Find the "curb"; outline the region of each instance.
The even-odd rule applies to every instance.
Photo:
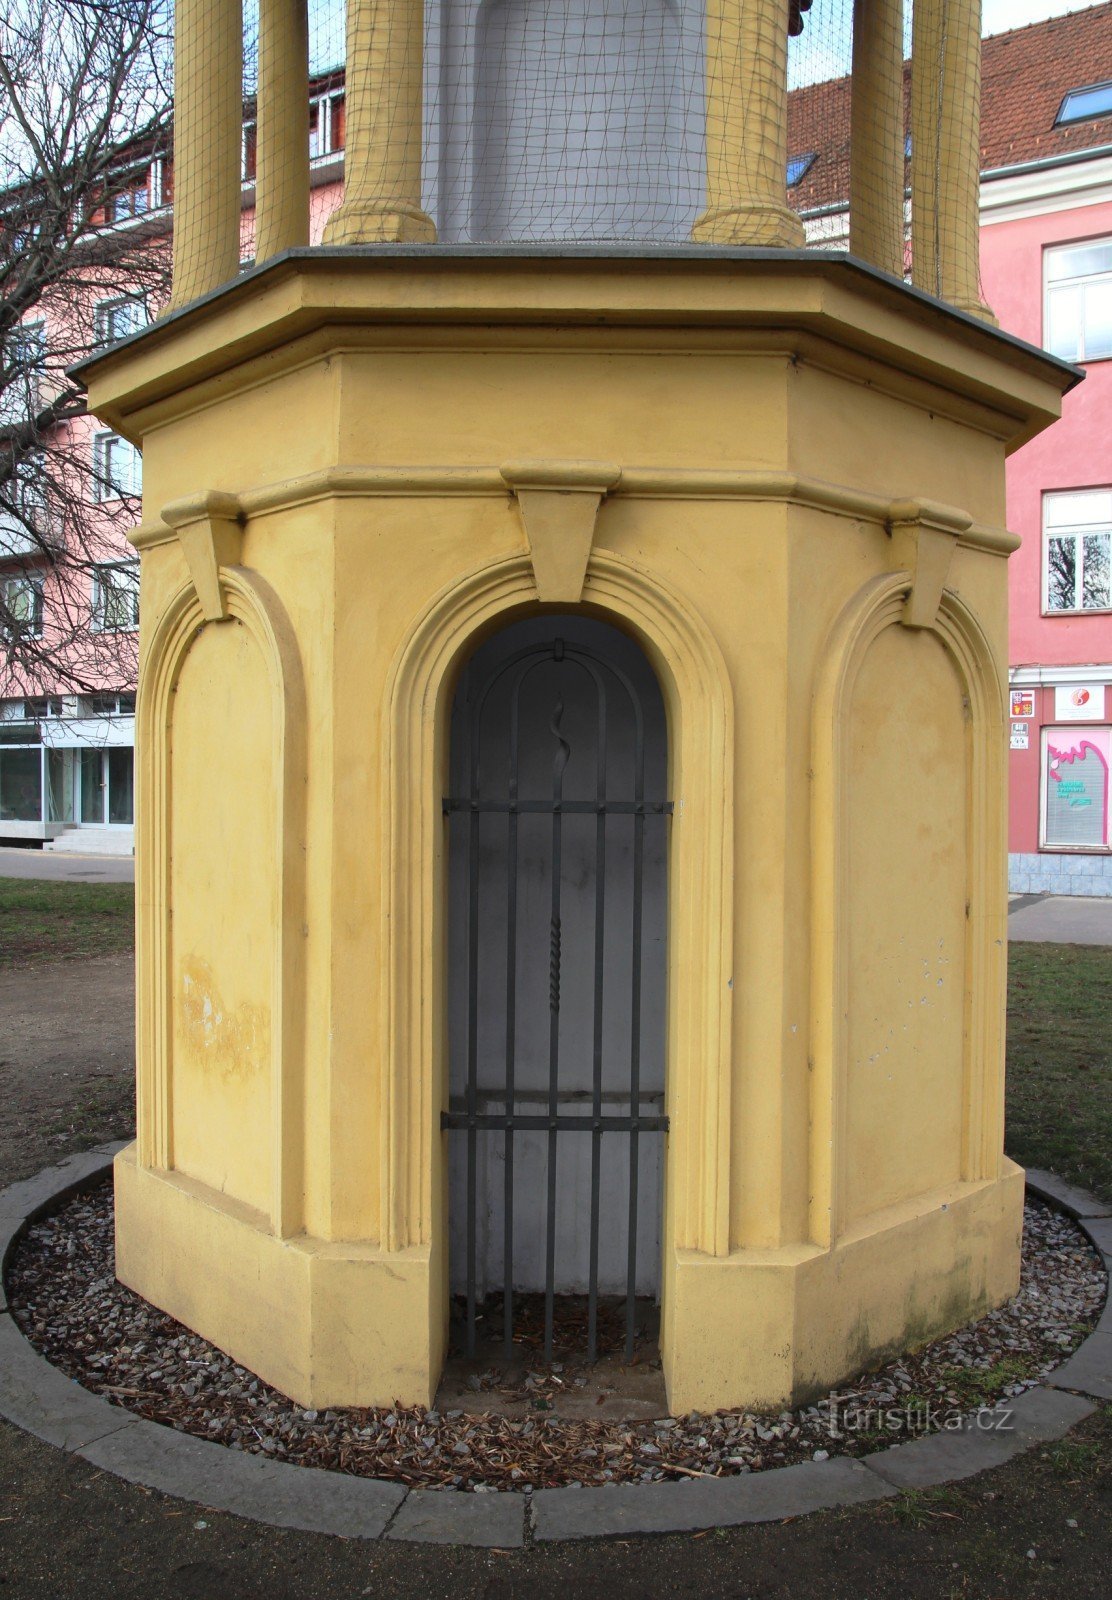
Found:
[[[573,1487],[540,1490],[532,1494],[409,1490],[399,1484],[275,1462],[149,1422],[82,1388],[34,1352],[11,1316],[0,1280],[0,1415],[48,1443],[137,1485],[266,1524],[352,1538],[514,1549],[531,1542],[683,1532],[778,1520],[877,1500],[971,1476],[1064,1435],[1112,1394],[1112,1298],[1107,1300],[1096,1329],[1070,1358],[1042,1383],[1008,1404],[968,1416],[960,1430],[937,1433],[859,1458],[839,1457],[749,1475],[591,1489]],[[4,1267],[21,1234],[39,1217],[106,1176],[122,1142],[99,1146],[0,1192],[0,1267]],[[1112,1208],[1046,1172],[1027,1173],[1028,1190],[1076,1220],[1112,1271]]]

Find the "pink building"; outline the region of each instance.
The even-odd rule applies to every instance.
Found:
[[[1086,377],[1065,399],[1063,419],[1011,458],[1007,478],[1007,523],[1022,541],[1010,562],[1010,883],[1012,891],[1112,895],[1109,768],[1112,763],[1112,4],[1104,4],[985,39],[983,51],[981,233],[981,271],[984,296],[1005,330],[1079,365]],[[848,79],[818,82],[790,96],[789,190],[815,248],[847,248],[850,137]]]
[[[1065,400],[1062,420],[1017,453],[1008,464],[1008,523],[1022,541],[1010,564],[1010,885],[1013,891],[1112,895],[1109,768],[1112,763],[1112,5],[1103,5],[985,41],[981,258],[983,286],[1003,328],[1082,366],[1086,378]]]
[[[103,853],[133,852],[135,686],[138,618],[138,561],[127,537],[137,515],[143,463],[130,443],[81,416],[51,436],[62,473],[78,503],[49,505],[33,481],[24,514],[59,541],[78,539],[81,559],[55,565],[39,554],[21,519],[0,515],[0,593],[25,638],[17,666],[0,661],[0,843]],[[29,314],[11,335],[4,365],[25,374],[0,394],[0,428],[36,413],[64,367],[101,345],[129,337],[157,315],[169,278],[154,271],[146,284],[130,278],[62,293]],[[173,188],[172,162],[157,156],[132,163],[106,202],[89,215],[98,227],[139,230],[145,249],[169,259]],[[342,195],[344,96],[342,72],[332,71],[314,80],[307,120],[313,189],[312,230],[315,242]],[[254,249],[255,125],[248,114],[243,133],[242,266],[250,267]]]

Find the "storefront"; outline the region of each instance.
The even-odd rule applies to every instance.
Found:
[[[133,848],[134,792],[134,695],[99,695],[95,696],[6,701],[0,705],[0,844],[28,841],[59,848],[130,854]]]
[[[1112,896],[1112,844],[1109,772],[1112,765],[1112,664],[1076,667],[1015,668],[1010,675],[1010,892]]]

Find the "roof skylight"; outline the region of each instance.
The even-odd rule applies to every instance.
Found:
[[[1112,80],[1071,90],[1064,97],[1055,120],[1056,126],[1078,122],[1112,113]]]
[[[816,159],[817,152],[812,151],[800,156],[789,158],[787,165],[787,187],[791,187],[799,183],[810,169]]]

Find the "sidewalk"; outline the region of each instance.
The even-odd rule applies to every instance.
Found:
[[[1014,896],[1009,906],[1008,928],[1010,941],[1047,942],[1086,945],[1112,946],[1112,898],[1088,898],[1044,895]]]
[[[0,848],[0,878],[111,883],[134,883],[134,858],[127,856],[72,854],[34,849]]]

